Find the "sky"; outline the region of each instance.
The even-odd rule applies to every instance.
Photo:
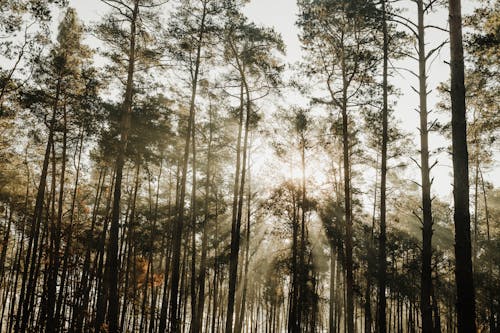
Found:
[[[252,0],[246,8],[246,14],[254,21],[265,26],[274,26],[276,30],[280,32],[287,47],[287,60],[292,63],[301,59],[301,49],[298,37],[299,29],[294,25],[298,12],[298,8],[295,0]],[[389,81],[400,90],[401,96],[391,101],[396,101],[396,117],[401,123],[401,127],[405,132],[409,132],[417,146],[419,143],[418,130],[416,126],[419,122],[418,114],[415,110],[419,102],[418,95],[412,90],[411,86],[418,87],[418,82],[407,73],[400,71],[398,76],[397,72]],[[428,110],[434,110],[437,103],[441,101],[441,97],[437,94],[436,87],[449,76],[449,68],[446,62],[449,57],[449,46],[445,45],[428,68],[428,86],[432,91],[428,100]],[[434,169],[432,176],[434,177],[433,192],[442,197],[450,197],[452,189],[452,166],[451,157],[445,154],[441,154],[437,157],[438,163]],[[426,17],[426,23],[446,28],[448,15],[447,10],[439,10]],[[428,30],[426,37],[428,42],[427,51],[447,39],[446,33],[435,30]],[[451,144],[439,135],[430,134],[430,149],[437,149]],[[500,187],[500,170],[496,164],[492,169],[487,172],[486,178]],[[418,64],[410,59],[394,64],[394,66],[409,68],[418,73]],[[463,1],[463,15],[474,12],[474,1]],[[412,1],[404,16],[416,19],[416,5]],[[418,181],[419,171],[415,165],[411,165],[408,172],[408,177]],[[496,149],[496,160],[500,161],[500,152]],[[441,114],[440,119],[446,120],[446,116]],[[428,120],[433,120],[431,115]]]
[[[294,25],[299,11],[295,0],[251,0],[244,10],[249,19],[260,25],[273,28],[282,35],[287,50],[286,59],[288,63],[293,64],[301,59],[301,49],[298,37],[298,28]],[[400,71],[390,78],[390,83],[399,89],[401,94],[397,99],[392,96],[392,101],[396,102],[396,117],[400,122],[400,127],[414,139],[415,147],[418,148],[419,142],[417,125],[419,121],[418,114],[415,110],[418,106],[418,95],[412,90],[411,86],[418,87],[418,82],[407,73]],[[435,89],[438,85],[449,77],[449,68],[446,62],[449,56],[449,46],[445,45],[432,61],[428,69],[428,86],[431,91],[428,101],[428,110],[435,110],[435,106],[441,99]],[[433,193],[445,199],[451,199],[452,168],[451,157],[444,152],[437,157],[438,163],[431,174],[435,179],[433,186]],[[70,0],[70,6],[76,8],[79,15],[84,22],[89,23],[97,21],[107,10],[106,6],[100,0]],[[485,171],[485,178],[500,187],[500,169],[498,165],[500,158],[500,153],[497,146],[495,153],[497,164],[490,169]],[[448,15],[444,8],[429,15],[426,19],[427,23],[446,28]],[[428,30],[426,37],[428,50],[447,39],[447,34],[436,30]],[[430,134],[430,150],[449,146],[449,142],[439,135]],[[400,67],[405,67],[417,72],[417,63],[408,59],[393,65]],[[406,176],[417,181],[419,177],[419,170],[415,165],[411,165],[406,172]],[[414,2],[407,1],[410,5],[404,15],[409,18],[417,20]],[[463,1],[463,14],[471,13],[474,7],[474,1]],[[436,113],[438,118],[446,120],[450,115]],[[432,120],[432,115],[428,118]]]

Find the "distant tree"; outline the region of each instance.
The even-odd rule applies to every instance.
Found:
[[[43,217],[43,203],[51,154],[55,156],[55,137],[59,127],[63,128],[63,140],[62,165],[57,220],[52,214],[51,243],[52,252],[49,254],[51,262],[49,267],[48,290],[47,319],[47,331],[55,331],[55,321],[54,314],[57,276],[59,265],[55,252],[59,250],[60,232],[63,205],[62,198],[64,187],[66,152],[67,120],[66,110],[72,107],[78,109],[88,92],[88,81],[84,72],[86,59],[90,56],[89,49],[81,43],[82,37],[82,28],[73,9],[68,9],[63,20],[59,26],[59,32],[57,41],[47,58],[39,60],[36,70],[36,81],[40,86],[33,89],[26,89],[23,95],[23,103],[36,112],[51,108],[50,119],[48,123],[48,136],[33,216],[33,224],[25,262],[28,267],[23,274],[18,312],[15,330],[24,331],[27,327],[33,306],[37,281],[36,271],[40,261],[38,252],[44,239],[40,239],[41,225]],[[63,117],[63,124],[59,123],[59,117]],[[55,179],[52,179],[52,186],[55,187]]]
[[[351,147],[350,110],[362,103],[363,90],[372,82],[371,75],[376,63],[373,51],[374,35],[370,33],[375,25],[374,17],[370,14],[376,11],[373,3],[369,1],[352,2],[348,1],[323,1],[299,1],[300,14],[298,23],[302,30],[301,39],[309,57],[308,61],[310,75],[321,77],[322,81],[326,86],[329,95],[326,99],[320,98],[316,101],[338,108],[341,112],[342,118],[342,133],[345,218],[345,256],[347,303],[347,333],[354,333],[354,285],[353,262],[353,220],[351,174]]]
[[[254,117],[253,102],[256,97],[251,95],[259,92],[265,95],[279,82],[279,75],[281,68],[275,56],[275,52],[284,52],[283,42],[278,34],[273,30],[258,27],[254,24],[250,23],[237,11],[231,11],[228,15],[224,32],[225,57],[234,69],[240,89],[239,99],[240,99],[236,156],[235,175],[233,190],[233,201],[231,225],[231,243],[228,298],[226,324],[226,332],[231,333],[233,329],[233,322],[240,243],[240,235],[247,168],[248,144],[249,134]]]
[[[149,28],[158,29],[156,9],[161,5],[157,1],[127,0],[103,0],[111,9],[110,13],[97,29],[100,38],[106,43],[110,50],[109,55],[114,62],[117,76],[125,76],[124,83],[124,95],[122,107],[120,130],[120,142],[117,153],[112,212],[106,260],[105,285],[104,300],[108,303],[107,318],[109,332],[113,333],[118,332],[119,302],[118,286],[119,264],[118,252],[119,242],[119,229],[121,194],[121,190],[126,151],[129,143],[129,135],[131,123],[131,117],[135,87],[135,74],[137,70],[144,70],[158,59],[161,53],[155,47],[153,35]],[[107,306],[102,306],[101,310],[96,311],[99,317],[96,321],[96,331],[100,330],[102,325],[104,310]]]
[[[3,40],[0,44],[0,53],[4,59],[9,60],[7,69],[0,65],[0,116],[13,112],[15,100],[15,92],[19,90],[26,82],[26,78],[30,75],[36,65],[36,59],[42,51],[42,49],[49,41],[43,36],[49,34],[49,23],[51,19],[51,15],[54,5],[61,7],[67,6],[67,0],[44,0],[38,1],[16,0],[6,0],[2,2],[2,9],[0,12],[0,36]],[[7,102],[8,96],[13,97]]]

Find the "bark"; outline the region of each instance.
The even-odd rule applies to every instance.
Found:
[[[119,258],[118,256],[119,236],[120,209],[122,186],[123,170],[125,162],[125,156],[128,144],[128,139],[131,122],[131,118],[133,98],[134,70],[135,72],[136,37],[137,21],[139,13],[139,0],[135,0],[130,22],[130,41],[128,53],[129,58],[128,62],[126,88],[121,117],[120,140],[118,155],[116,161],[116,170],[112,214],[110,229],[109,241],[107,251],[107,262],[105,275],[106,281],[106,286],[109,290],[108,295],[108,306],[107,317],[109,333],[117,333],[119,330],[119,296],[118,292],[119,276]]]
[[[5,261],[8,249],[9,241],[10,237],[10,233],[12,221],[13,207],[12,202],[9,206],[9,208],[5,210],[5,215],[6,213],[5,219],[7,220],[7,224],[4,237],[2,241],[2,248],[0,258],[0,281],[3,280],[5,269]],[[1,330],[1,325],[0,328]]]
[[[191,318],[191,331],[193,331],[193,326],[196,326],[198,322],[197,315],[196,296],[196,188],[197,184],[196,180],[196,161],[195,126],[195,119],[193,119],[192,142],[192,180],[191,203],[191,225],[192,229],[191,238],[191,265],[190,284]]]
[[[432,254],[432,232],[433,222],[431,206],[431,198],[430,189],[431,189],[429,161],[428,135],[427,86],[427,55],[425,49],[425,33],[424,16],[425,12],[423,0],[417,1],[418,21],[418,46],[419,68],[419,91],[420,105],[419,109],[420,119],[420,144],[421,158],[420,162],[421,178],[422,200],[422,239],[422,258],[421,281],[421,300],[420,307],[422,319],[422,329],[423,333],[431,333],[433,328],[431,298],[432,282],[432,270],[431,266]]]
[[[67,236],[66,244],[63,256],[63,263],[60,281],[60,288],[56,306],[55,317],[54,321],[57,323],[61,323],[61,314],[64,314],[63,307],[63,303],[65,295],[65,288],[68,283],[66,278],[68,274],[68,269],[70,257],[70,252],[72,245],[72,235],[76,202],[77,197],[80,174],[80,167],[83,144],[83,132],[81,129],[79,136],[79,141],[77,153],[76,169],[76,173],[74,187],[72,194],[71,206],[69,213],[70,218]]]
[[[235,328],[235,333],[241,333],[245,316],[245,311],[247,298],[248,280],[248,275],[250,256],[250,237],[251,205],[251,197],[250,174],[249,178],[247,194],[247,224],[246,228],[245,251],[245,257],[243,277],[243,283],[241,301],[241,305],[240,310],[237,317]]]
[[[58,207],[57,218],[57,223],[53,229],[51,237],[53,238],[53,247],[51,253],[53,257],[51,263],[48,283],[47,306],[48,312],[47,316],[46,331],[48,333],[52,333],[57,331],[57,325],[58,325],[56,309],[56,287],[60,263],[59,256],[62,221],[64,197],[64,188],[65,184],[66,168],[67,134],[67,114],[66,107],[64,104],[63,109],[63,135],[61,159],[62,157],[59,185]]]
[[[182,172],[180,186],[179,204],[177,208],[178,214],[174,227],[173,236],[173,248],[172,269],[170,299],[170,333],[178,333],[181,326],[179,322],[178,311],[178,299],[180,272],[181,247],[184,219],[184,214],[187,174],[191,136],[191,131],[193,131],[193,126],[195,111],[195,104],[197,91],[199,71],[201,62],[201,53],[205,30],[205,21],[207,13],[206,2],[204,2],[202,15],[198,39],[197,51],[195,60],[189,113],[186,136],[182,166]]]
[[[303,319],[307,320],[307,311],[304,310],[303,305],[307,303],[306,294],[308,279],[308,272],[306,269],[305,257],[306,253],[306,207],[305,164],[305,148],[306,142],[303,129],[300,133],[300,145],[301,167],[301,194],[300,205],[301,211],[300,240],[299,263],[298,270],[299,268],[299,295],[297,311],[298,327],[299,330],[307,327],[307,325],[302,323]]]
[[[453,184],[455,236],[455,259],[456,263],[455,274],[457,290],[457,313],[458,333],[476,332],[475,295],[472,269],[469,200],[469,176],[466,123],[466,110],[464,76],[464,59],[463,54],[462,31],[461,0],[449,0],[450,49],[451,93],[452,119],[452,133],[453,177]]]
[[[384,333],[387,331],[386,322],[386,306],[387,254],[386,243],[387,239],[386,230],[386,190],[387,168],[388,125],[388,37],[386,11],[386,0],[382,0],[383,50],[383,96],[382,119],[381,168],[381,172],[380,215],[379,255],[378,262],[378,318],[377,322],[378,326],[378,333]]]
[[[232,331],[234,307],[234,300],[236,288],[236,283],[237,263],[238,257],[236,251],[236,242],[239,241],[239,233],[237,234],[238,197],[240,182],[241,154],[241,143],[243,128],[244,100],[244,87],[243,82],[241,82],[240,95],[240,107],[239,122],[237,142],[236,153],[235,178],[233,188],[232,218],[231,223],[231,233],[230,271],[229,282],[227,315],[225,328],[227,333],[231,333]]]
[[[336,297],[335,290],[336,292],[336,281],[337,259],[335,253],[335,246],[332,241],[330,245],[330,275],[329,298],[330,296],[329,303],[329,333],[335,333],[337,325],[336,320],[336,314],[337,310],[335,301]]]
[[[218,232],[218,201],[217,190],[215,187],[214,191],[216,196],[215,199],[215,233],[214,237],[215,241],[214,252],[214,263],[213,270],[214,268],[213,285],[213,297],[212,318],[211,325],[212,329],[212,333],[217,332],[216,326],[217,322],[218,300],[218,275],[219,271],[218,252],[219,233]]]
[[[156,303],[157,293],[155,289],[154,282],[154,247],[154,243],[156,232],[158,217],[158,213],[160,190],[160,181],[162,176],[163,164],[163,156],[162,154],[160,161],[156,192],[155,198],[154,217],[153,225],[151,237],[150,246],[151,251],[149,260],[152,267],[151,270],[151,297],[150,312],[149,333],[153,333],[155,328],[155,323]]]
[[[298,284],[299,277],[298,276],[298,265],[297,261],[298,255],[298,223],[295,199],[295,193],[292,193],[292,205],[293,209],[292,226],[292,277],[291,286],[292,290],[289,308],[288,332],[293,333],[297,333],[300,329],[298,325],[297,315],[298,291],[299,291]]]
[[[346,70],[345,59],[342,58],[343,83],[342,110],[342,135],[344,179],[345,224],[346,228],[345,251],[346,256],[345,260],[346,274],[346,297],[347,325],[347,333],[354,333],[354,283],[353,268],[352,221],[351,185],[350,166],[350,154],[349,125],[349,120],[347,108],[347,92],[348,86]]]
[[[207,153],[206,176],[204,211],[204,216],[202,230],[202,240],[200,264],[200,270],[198,278],[198,298],[197,305],[198,307],[197,312],[198,314],[196,322],[193,329],[193,333],[198,333],[201,329],[204,310],[205,298],[205,287],[206,269],[207,245],[208,239],[207,224],[210,218],[210,210],[209,206],[211,186],[211,170],[212,148],[213,131],[212,116],[212,108],[210,104],[209,111],[209,133]]]
[[[237,202],[238,200],[237,214],[235,223],[232,225],[229,273],[228,305],[227,309],[226,326],[226,333],[232,333],[233,329],[233,325],[234,307],[236,290],[240,241],[240,235],[242,215],[242,210],[247,167],[246,168],[248,149],[248,143],[251,109],[251,105],[250,90],[246,80],[245,71],[244,66],[240,63],[238,58],[238,68],[240,73],[240,77],[246,96],[246,109],[244,135],[242,151],[241,173],[240,182],[238,189],[239,192]],[[235,51],[235,56],[238,57],[238,56]],[[243,106],[240,111],[243,112]]]
[[[91,257],[91,250],[89,245],[85,252],[85,256],[82,268],[82,276],[76,292],[76,300],[73,307],[73,320],[70,328],[70,332],[80,333],[83,329],[84,316],[83,315],[84,309],[87,309],[90,297],[88,288],[90,271]],[[91,244],[92,236],[94,231],[103,190],[103,185],[106,178],[106,169],[101,169],[99,173],[99,178],[97,184],[96,195],[94,203],[90,228],[87,239],[87,244]]]
[[[169,273],[172,256],[172,252],[173,248],[172,246],[173,242],[170,240],[165,259],[165,264],[164,281],[162,298],[158,328],[158,330],[160,333],[165,331],[167,327],[167,322],[169,299],[169,290],[168,286],[169,280]],[[173,185],[172,176],[170,172],[168,208],[169,223],[173,220],[171,220],[175,215],[172,210],[172,189]],[[177,180],[176,185],[175,197],[176,207],[178,200],[178,188],[177,183],[179,179],[179,175],[180,169],[179,163],[177,163],[176,170],[176,175],[175,179]],[[170,225],[168,225],[167,230],[167,239],[172,240],[173,235],[170,229]]]
[[[105,287],[105,277],[103,273],[104,265],[105,241],[109,226],[110,220],[110,212],[112,201],[113,192],[111,189],[108,194],[105,212],[105,218],[98,245],[99,246],[94,259],[94,264],[93,279],[95,279],[95,294],[96,298],[94,306],[96,310],[94,312],[95,316],[94,325],[95,332],[99,332],[104,322],[106,313],[107,299],[108,291]],[[114,188],[116,169],[115,169],[111,177],[111,182],[110,189]],[[92,290],[91,285],[88,285],[89,290]]]
[[[34,274],[36,269],[35,264],[37,260],[37,250],[40,233],[40,227],[42,220],[43,201],[44,201],[49,162],[54,139],[54,130],[56,122],[56,114],[59,107],[59,102],[61,91],[61,78],[59,78],[56,87],[56,92],[52,111],[52,115],[49,127],[49,133],[41,173],[32,220],[32,226],[30,239],[24,263],[27,268],[24,269],[19,299],[19,303],[14,331],[17,333],[26,331],[30,314],[29,307],[29,297],[33,291],[34,287]]]

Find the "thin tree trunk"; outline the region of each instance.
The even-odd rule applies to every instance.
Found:
[[[207,246],[208,238],[207,225],[210,218],[210,210],[209,206],[211,185],[211,168],[213,131],[212,114],[212,107],[210,104],[209,109],[209,133],[207,153],[206,176],[204,211],[204,215],[202,230],[202,245],[200,263],[200,270],[198,280],[198,300],[197,307],[198,305],[197,314],[198,312],[197,320],[193,328],[193,333],[199,333],[201,329],[205,300],[205,280],[207,267],[206,266]]]
[[[346,256],[345,260],[346,274],[346,300],[347,322],[347,333],[354,333],[354,287],[353,264],[353,230],[351,199],[351,186],[350,163],[350,153],[349,126],[348,128],[349,120],[347,106],[347,90],[348,86],[345,61],[344,57],[342,58],[343,84],[342,111],[342,130],[343,152],[344,182],[345,219],[346,232],[345,247],[345,252]]]
[[[116,161],[116,171],[114,189],[112,216],[110,228],[109,242],[107,250],[107,262],[105,275],[106,281],[106,288],[109,290],[108,295],[108,304],[107,318],[109,333],[118,333],[119,329],[119,296],[118,292],[119,276],[119,260],[118,256],[119,236],[120,208],[121,199],[123,170],[125,162],[125,156],[128,144],[128,139],[131,123],[134,71],[135,71],[136,35],[136,28],[139,11],[139,0],[135,0],[131,18],[130,19],[130,44],[128,50],[128,64],[125,97],[121,116],[120,141],[118,155]]]
[[[35,205],[32,221],[32,226],[30,239],[24,263],[25,267],[22,278],[22,283],[20,292],[19,303],[16,319],[15,332],[17,333],[26,331],[31,312],[29,308],[29,300],[34,291],[34,274],[36,269],[35,264],[37,260],[37,250],[40,233],[40,227],[42,219],[43,203],[45,195],[45,191],[51,150],[53,146],[54,136],[54,130],[56,123],[56,115],[59,104],[59,100],[61,92],[61,78],[57,79],[56,92],[49,129],[48,139],[45,152]]]
[[[230,258],[229,279],[228,302],[226,325],[225,327],[226,333],[232,333],[233,324],[234,302],[236,287],[237,264],[238,256],[236,252],[236,242],[239,242],[239,235],[237,226],[238,204],[238,197],[240,182],[241,154],[241,141],[243,129],[244,96],[244,87],[243,82],[241,82],[240,93],[240,108],[236,155],[235,178],[233,188],[232,218],[231,225],[231,245]]]
[[[433,328],[431,298],[432,280],[432,270],[431,266],[432,254],[432,231],[433,224],[431,204],[431,196],[430,191],[431,187],[429,162],[427,106],[427,64],[426,66],[427,55],[425,49],[425,31],[424,18],[425,12],[423,0],[417,0],[418,22],[418,46],[419,68],[420,126],[420,143],[421,159],[420,163],[421,177],[422,201],[422,225],[422,259],[421,282],[421,299],[422,333],[431,333]]]
[[[64,315],[61,311],[62,311],[65,292],[65,287],[67,284],[66,277],[68,274],[68,269],[70,257],[70,252],[72,245],[72,235],[76,202],[77,197],[80,174],[80,168],[81,158],[83,146],[83,130],[80,130],[79,139],[78,151],[77,152],[76,173],[74,187],[72,197],[71,205],[69,214],[70,218],[65,249],[63,256],[63,263],[61,275],[61,280],[59,293],[57,303],[54,320],[57,324],[61,322],[61,314]],[[63,152],[63,157],[65,154]]]
[[[156,228],[158,217],[158,210],[160,190],[160,182],[162,174],[163,164],[163,154],[160,159],[159,172],[158,176],[155,200],[154,217],[153,226],[151,234],[150,249],[151,249],[149,261],[152,266],[151,271],[151,297],[150,314],[149,333],[153,333],[155,326],[156,300],[157,292],[155,291],[154,274],[154,257],[153,253],[154,249],[154,243],[156,232]]]
[[[386,333],[386,302],[387,258],[386,240],[387,242],[386,227],[386,189],[387,167],[388,126],[388,37],[386,11],[386,0],[382,0],[383,30],[383,96],[382,119],[382,128],[381,167],[381,182],[380,205],[380,224],[378,270],[378,319],[377,321],[379,333]]]
[[[191,203],[191,224],[192,228],[191,239],[191,270],[190,279],[191,323],[191,333],[194,329],[193,326],[197,326],[198,321],[197,316],[196,309],[197,311],[196,302],[196,234],[196,188],[197,185],[196,180],[196,157],[195,130],[196,122],[193,118],[192,143],[192,180]]]
[[[197,51],[194,67],[190,105],[185,144],[180,187],[179,204],[177,209],[178,216],[175,222],[173,234],[173,249],[172,270],[170,300],[170,333],[176,333],[180,332],[180,326],[178,314],[178,298],[180,273],[181,245],[183,229],[186,185],[191,135],[191,131],[194,131],[193,126],[195,111],[195,103],[197,92],[199,70],[201,62],[201,53],[203,40],[205,32],[205,21],[207,13],[206,2],[203,2],[203,11],[201,20],[198,40]]]
[[[103,186],[106,178],[106,169],[101,169],[99,173],[99,178],[97,184],[96,195],[93,208],[91,223],[91,225],[87,239],[87,249],[86,247],[84,262],[82,268],[82,275],[76,294],[76,301],[74,304],[72,324],[70,330],[71,333],[82,333],[84,317],[83,313],[87,308],[90,297],[88,288],[90,271],[91,257],[91,251],[90,244],[94,231],[103,190]]]
[[[245,314],[245,310],[247,297],[248,279],[248,275],[250,256],[249,252],[250,250],[250,237],[251,215],[251,195],[250,176],[249,172],[249,177],[247,193],[247,224],[246,229],[245,252],[245,256],[243,282],[241,302],[239,314],[238,314],[235,327],[235,333],[241,333],[243,325]]]

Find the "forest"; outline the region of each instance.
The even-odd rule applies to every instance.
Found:
[[[40,332],[255,333],[289,332],[370,333],[500,333],[500,0],[0,0],[0,333]]]

